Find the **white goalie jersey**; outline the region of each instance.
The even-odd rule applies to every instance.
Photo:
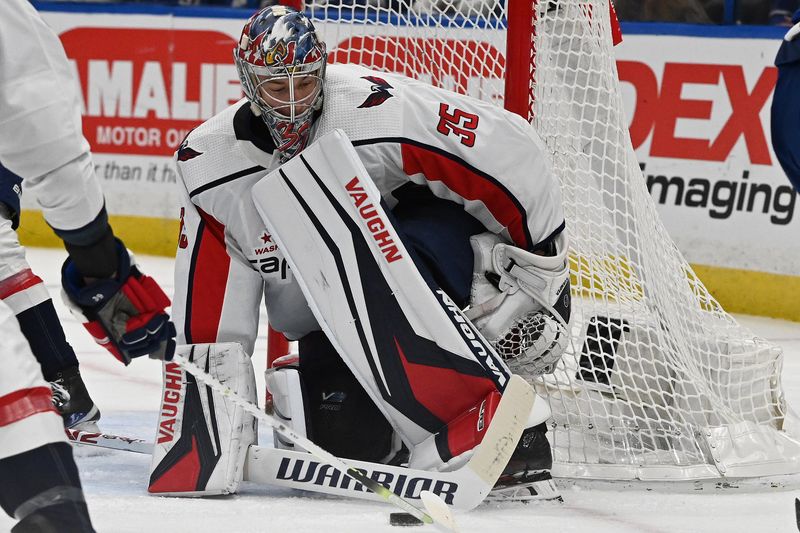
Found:
[[[456,202],[492,232],[523,249],[531,249],[563,230],[564,222],[559,185],[536,133],[524,119],[494,106],[403,77],[349,65],[330,65],[326,72],[324,108],[314,127],[310,142],[337,128],[345,131],[390,210],[397,204],[400,191],[409,184],[427,187],[435,196]],[[262,120],[253,114],[244,99],[191,131],[176,153],[178,173],[184,187],[173,312],[180,343],[240,342],[251,354],[258,326],[258,306],[264,293],[271,326],[294,339],[319,328],[270,231],[256,211],[250,191],[260,179],[280,165],[280,157]]]

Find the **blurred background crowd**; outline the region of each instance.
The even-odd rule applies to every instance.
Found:
[[[710,24],[722,23],[725,19],[726,0],[615,0],[615,4],[620,20],[648,22],[676,22]],[[789,26],[794,12],[800,8],[800,0],[736,0],[733,5],[732,22],[740,24],[765,24]]]
[[[791,26],[792,14],[800,8],[800,0],[614,0],[619,18],[624,21],[649,22],[675,22],[705,24],[717,24],[724,23]],[[488,12],[499,4],[498,0],[415,0],[412,5],[413,11],[465,15]],[[255,10],[268,5],[279,4],[280,0],[54,0],[58,1],[104,3],[144,3],[183,6],[204,6],[227,7]],[[410,5],[409,1],[389,0],[317,0],[316,5],[339,6],[375,5],[395,8],[401,5]]]

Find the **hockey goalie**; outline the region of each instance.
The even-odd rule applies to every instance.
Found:
[[[456,469],[467,461],[482,438],[512,371],[527,378],[551,371],[567,346],[570,305],[567,242],[559,188],[537,135],[524,119],[479,101],[406,78],[349,65],[327,65],[326,49],[308,18],[290,9],[278,6],[262,9],[246,23],[233,56],[246,97],[189,133],[176,154],[183,197],[173,313],[183,354],[241,395],[256,401],[255,381],[250,360],[258,328],[259,308],[263,295],[271,326],[298,343],[298,354],[281,359],[266,378],[278,417],[338,457],[440,472]],[[164,393],[149,484],[151,493],[186,495],[224,494],[237,491],[248,447],[256,441],[255,419],[173,364],[164,366]],[[553,461],[546,435],[547,403],[536,401],[520,442],[496,485],[495,496],[526,499],[559,497],[549,473]],[[276,436],[275,447],[293,446]]]

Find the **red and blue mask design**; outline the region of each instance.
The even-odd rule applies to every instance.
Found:
[[[244,27],[237,47],[234,51],[235,64],[245,93],[254,112],[264,120],[274,140],[283,160],[288,160],[307,146],[313,125],[322,108],[324,75],[327,58],[325,45],[318,37],[312,23],[304,14],[282,6],[272,6],[263,9],[252,16]]]

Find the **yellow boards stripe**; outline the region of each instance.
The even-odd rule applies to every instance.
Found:
[[[177,239],[179,228],[179,220],[132,216],[110,215],[109,219],[115,234],[123,240],[128,248],[138,253],[174,257],[177,244]],[[45,221],[40,211],[28,210],[23,210],[21,216],[21,223],[18,232],[21,243],[26,246],[45,247],[63,247],[62,243]]]
[[[749,314],[800,321],[800,300],[797,296],[800,292],[800,277],[785,275],[694,264],[692,268],[711,294],[727,312]]]

